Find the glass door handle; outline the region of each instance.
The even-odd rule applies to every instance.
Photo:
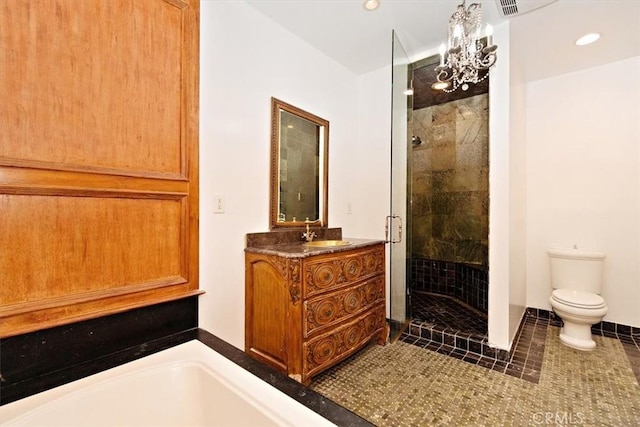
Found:
[[[401,217],[396,215],[388,215],[385,219],[385,243],[400,243],[402,240],[402,230],[403,226]],[[389,239],[390,228],[392,227],[394,219],[399,219],[398,236],[398,240],[393,240],[393,230],[391,230],[391,239]]]

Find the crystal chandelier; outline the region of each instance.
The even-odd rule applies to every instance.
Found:
[[[483,44],[481,33],[481,7],[480,3],[473,3],[467,9],[463,0],[449,20],[448,29],[448,49],[443,43],[440,48],[440,65],[435,68],[438,81],[431,86],[435,89],[443,90],[447,92],[453,92],[459,87],[466,91],[469,87],[469,83],[475,84],[489,77],[489,69],[495,64],[497,46],[492,44],[492,29],[491,25],[486,25],[486,40]]]

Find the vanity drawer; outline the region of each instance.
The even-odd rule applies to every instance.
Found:
[[[314,339],[308,341],[303,344],[303,378],[308,378],[352,354],[368,342],[375,333],[384,331],[386,326],[385,315],[385,307],[383,301],[372,309],[346,324]]]
[[[378,302],[384,301],[385,293],[385,284],[384,275],[380,274],[350,287],[336,291],[319,295],[304,302],[303,309],[303,327],[304,339],[326,327],[330,327],[373,306]]]
[[[318,258],[305,262],[304,267],[304,282],[303,293],[305,298],[324,292],[346,286],[384,272],[384,246],[381,244],[374,247],[368,247],[364,249],[351,251]]]

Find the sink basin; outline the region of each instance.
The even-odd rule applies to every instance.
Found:
[[[305,243],[302,245],[309,247],[329,247],[346,246],[351,244],[351,242],[350,241],[340,240],[317,240],[319,241],[314,241]]]

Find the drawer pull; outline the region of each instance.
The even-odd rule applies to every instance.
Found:
[[[334,284],[336,280],[336,275],[331,265],[320,265],[315,271],[313,275],[313,280],[318,286],[322,288],[330,286]]]
[[[356,311],[360,308],[362,304],[361,305],[360,293],[356,291],[351,291],[345,298],[345,312],[352,313]]]
[[[336,312],[337,312],[335,303],[333,299],[328,299],[321,302],[315,309],[315,316],[311,312],[313,319],[314,317],[318,325],[323,325],[328,323],[334,320]]]
[[[323,340],[314,347],[312,355],[313,362],[318,365],[321,365],[328,361],[332,359],[336,353],[336,341],[335,337],[328,337]]]
[[[343,269],[346,279],[350,281],[356,279],[361,275],[362,265],[359,258],[355,258],[348,260],[345,264]]]

